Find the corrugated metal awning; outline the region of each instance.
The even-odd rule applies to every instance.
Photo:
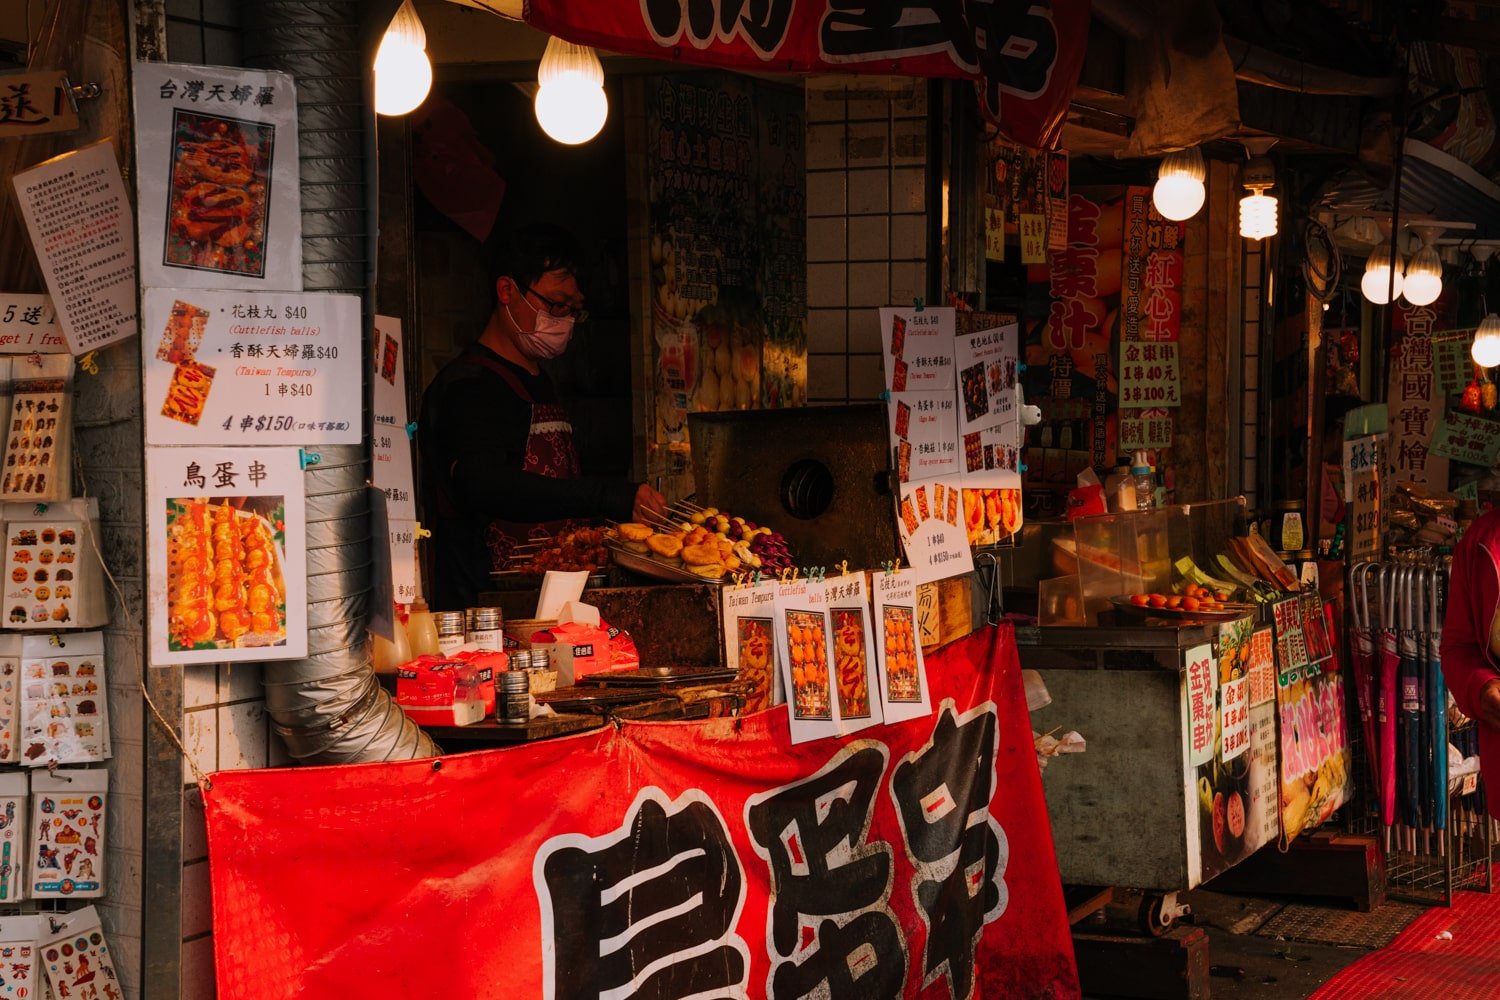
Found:
[[[1500,186],[1461,161],[1419,140],[1409,139],[1405,143],[1400,208],[1403,219],[1423,218],[1472,222],[1476,228],[1472,235],[1480,239],[1500,239]],[[1319,201],[1319,207],[1340,214],[1390,214],[1394,200],[1394,176],[1383,184],[1356,168],[1334,178]]]

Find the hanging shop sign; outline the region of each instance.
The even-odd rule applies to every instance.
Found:
[[[143,295],[143,315],[155,349],[144,357],[148,444],[357,444],[362,440],[362,341],[359,297],[350,295],[254,293],[195,289],[150,288]]]
[[[1002,326],[959,335],[955,342],[955,364],[958,387],[963,481],[967,489],[1020,489],[1020,464],[1021,431],[1017,382],[1018,369],[1019,325],[1012,321]]]
[[[58,311],[58,320],[72,354],[84,354],[134,335],[137,331],[136,289],[137,275],[132,213],[112,141],[105,140],[53,158],[13,176],[13,183],[39,268]]]
[[[1493,465],[1500,456],[1500,421],[1451,409],[1444,413],[1433,435],[1430,454],[1455,461],[1487,468]]]
[[[58,322],[57,312],[49,295],[0,292],[0,354],[63,353],[69,352],[69,347]]]
[[[1403,332],[1391,354],[1387,392],[1390,438],[1386,458],[1391,483],[1410,481],[1428,489],[1441,492],[1447,490],[1449,458],[1431,450],[1434,436],[1443,418],[1445,400],[1437,385],[1432,334],[1438,315],[1431,306],[1417,307],[1403,306],[1397,309],[1396,322]]]
[[[205,794],[212,868],[217,982],[223,1000],[292,996],[324,1000],[367,994],[375,982],[389,998],[495,995],[571,997],[635,995],[648,970],[664,996],[917,996],[1073,996],[1079,987],[1011,629],[991,627],[946,647],[926,661],[936,714],[832,740],[790,746],[785,708],[733,719],[619,727],[508,749],[447,758],[340,769],[222,771]],[[357,893],[307,893],[332,859],[379,882],[401,911],[366,906]],[[495,946],[468,950],[463,961],[432,962],[432,954],[451,945],[454,926]],[[484,892],[454,892],[455,873],[483,871]],[[262,946],[268,916],[287,936],[280,951]],[[454,830],[490,831],[495,835],[453,838]]]
[[[1349,531],[1347,548],[1351,562],[1378,559],[1384,530],[1384,508],[1381,495],[1384,464],[1384,448],[1385,434],[1380,434],[1345,441],[1343,447],[1344,500],[1347,506],[1347,520]]]
[[[392,576],[392,596],[397,603],[408,604],[415,599],[417,591],[415,552],[416,509],[414,499],[414,472],[405,375],[406,359],[400,319],[376,315],[374,321],[372,392],[372,485],[385,496],[389,558]]]
[[[1173,418],[1170,410],[1158,408],[1128,410],[1129,415],[1121,415],[1118,422],[1119,449],[1123,453],[1144,449],[1149,450],[1165,449],[1171,447],[1173,436]]]
[[[79,115],[69,80],[64,70],[45,69],[0,74],[0,140],[48,133],[72,131],[79,128]]]
[[[150,660],[155,664],[278,660],[304,657],[307,651],[304,477],[298,448],[147,448],[150,636]]]
[[[291,75],[238,68],[143,62],[133,66],[143,286],[293,291],[302,289],[296,90]]]
[[[1443,397],[1461,394],[1472,379],[1474,370],[1471,352],[1476,330],[1453,331],[1432,335],[1432,358],[1436,392]]]
[[[778,2],[757,9],[724,0],[585,6],[563,0],[536,0],[526,5],[526,21],[534,27],[570,41],[620,53],[754,72],[819,73],[865,72],[909,76],[975,78],[984,112],[1016,140],[1032,147],[1055,147],[1081,69],[1088,31],[1088,0],[1062,0],[1016,9],[1005,4],[911,3],[892,10],[827,0],[806,3]]]

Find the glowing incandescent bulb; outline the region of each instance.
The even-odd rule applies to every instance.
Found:
[[[385,32],[375,58],[375,108],[377,113],[388,116],[405,115],[421,105],[430,91],[432,80],[432,67],[425,50],[425,32],[411,0],[404,0]]]
[[[538,122],[547,135],[560,143],[575,145],[590,141],[602,128],[608,115],[608,101],[603,89],[603,68],[595,52],[590,48],[565,41],[554,36],[549,40],[538,70],[539,87],[533,104]]]
[[[1500,316],[1490,312],[1483,320],[1477,329],[1475,339],[1471,348],[1471,356],[1474,362],[1485,369],[1500,366]]]
[[[1202,208],[1206,196],[1204,162],[1199,148],[1193,148],[1169,154],[1161,162],[1158,179],[1153,190],[1153,202],[1156,209],[1165,219],[1181,221],[1191,218]]]
[[[1383,305],[1402,295],[1405,289],[1402,257],[1394,247],[1393,242],[1389,239],[1373,248],[1367,260],[1365,273],[1361,281],[1361,290],[1365,297],[1374,304]]]

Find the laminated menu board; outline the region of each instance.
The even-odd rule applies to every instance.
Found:
[[[47,915],[52,932],[42,944],[41,951],[43,966],[55,1000],[125,1000],[113,957],[106,940],[96,908],[90,906],[70,912]]]
[[[801,579],[778,585],[774,602],[774,622],[779,666],[787,695],[791,742],[800,743],[840,734],[840,723],[837,705],[830,682],[830,644],[828,611],[823,586]]]
[[[293,78],[287,74],[254,69],[145,62],[133,66],[142,286],[298,291],[302,288],[300,198],[298,168],[297,97]]]
[[[1019,468],[1022,439],[1017,381],[1019,340],[1019,324],[1012,322],[999,327],[961,334],[954,343],[959,394],[959,427],[964,487],[972,489],[1018,489],[1021,485]]]
[[[41,942],[51,935],[51,929],[46,914],[27,914],[0,917],[0,1000],[44,1000],[47,996],[41,964]]]
[[[38,355],[12,360],[12,379],[3,462],[0,472],[0,500],[48,501],[71,496],[72,389],[74,362],[70,355]]]
[[[103,896],[105,891],[105,817],[109,775],[104,769],[61,769],[54,771],[38,771],[31,774],[31,821],[37,835],[30,853],[28,895],[32,898],[90,898]]]
[[[25,636],[22,643],[21,761],[31,767],[50,767],[57,764],[100,762],[112,756],[102,632],[91,632],[50,636]]]
[[[0,763],[14,763],[19,761],[21,670],[22,639],[18,635],[0,635]],[[0,889],[0,901],[5,897]]]
[[[726,661],[728,668],[737,671],[739,680],[751,686],[745,697],[744,711],[752,712],[785,702],[785,691],[779,665],[774,623],[777,583],[773,580],[750,586],[737,586],[723,590],[723,618]]]
[[[148,448],[146,459],[148,482],[148,590],[150,662],[154,664],[281,660],[307,655],[304,479],[297,448]]]
[[[29,793],[28,773],[23,771],[0,772],[0,903],[10,903],[23,899],[26,879],[27,808]],[[0,989],[0,1000],[7,995]],[[14,940],[0,936],[0,941]]]
[[[80,498],[41,505],[10,503],[0,506],[4,525],[3,604],[0,625],[9,630],[48,630],[97,627],[108,623],[108,605],[103,587],[103,576],[98,534],[99,515],[97,498]]]
[[[858,571],[824,580],[824,600],[828,610],[832,656],[832,682],[837,698],[841,734],[847,734],[882,723],[882,705],[878,692],[877,667],[872,634],[869,603],[864,571]]]
[[[875,633],[879,668],[878,683],[884,721],[891,724],[925,716],[932,712],[917,618],[917,575],[910,569],[876,573],[873,578],[875,601]]]

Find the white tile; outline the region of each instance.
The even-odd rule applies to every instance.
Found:
[[[884,86],[866,78],[850,83],[847,93],[848,99],[848,118],[852,121],[873,119],[877,120],[888,119],[891,112],[891,103],[889,94]]]
[[[807,215],[814,216],[844,215],[846,211],[846,173],[842,171],[809,171],[807,175]]]
[[[812,125],[807,128],[806,167],[810,169],[840,168],[845,165],[846,127],[842,122]]]
[[[205,815],[201,792],[195,785],[184,790],[184,800],[182,834],[182,856],[185,862],[207,858],[208,850]]]
[[[1261,315],[1261,294],[1259,289],[1247,287],[1244,291],[1243,310],[1242,316],[1247,321],[1254,321],[1259,319]]]
[[[878,399],[884,388],[884,380],[881,355],[851,355],[848,360],[849,378],[849,397],[851,401],[868,401]]]
[[[845,89],[841,86],[832,86],[826,87],[809,85],[806,90],[806,114],[809,122],[843,121],[846,115],[845,98]]]
[[[842,261],[846,259],[846,219],[842,217],[816,217],[807,219],[807,260],[811,262],[823,262]]]
[[[1258,395],[1257,391],[1247,390],[1242,393],[1243,403],[1243,419],[1248,424],[1255,424],[1258,412]]]
[[[264,691],[261,682],[261,669],[258,664],[246,663],[227,663],[220,666],[220,703],[227,703],[259,698],[264,698]]]
[[[889,127],[885,121],[856,123],[848,125],[846,139],[847,163],[850,168],[877,167],[887,167],[890,162]]]
[[[849,318],[848,349],[851,354],[868,353],[877,353],[883,350],[878,308],[866,308],[850,311]]]
[[[884,306],[891,303],[889,284],[889,264],[881,261],[870,263],[854,263],[849,266],[849,305],[856,307]]]
[[[114,850],[140,852],[144,845],[144,802],[142,794],[121,794],[112,783],[107,802],[106,822],[109,849]]]
[[[898,120],[892,124],[891,139],[891,160],[896,165],[921,165],[926,162],[927,150],[927,124],[924,118]]]
[[[890,256],[892,260],[925,260],[927,256],[927,217],[924,213],[917,215],[891,215],[890,220]]]
[[[217,700],[217,664],[193,664],[183,666],[183,695],[185,708],[192,708],[215,704]]]
[[[1243,387],[1247,389],[1253,390],[1258,388],[1259,367],[1256,363],[1243,366],[1242,371]]]
[[[899,168],[892,171],[890,190],[890,204],[892,212],[917,212],[926,210],[925,168]]]
[[[850,170],[848,176],[848,197],[849,215],[867,215],[887,212],[889,208],[889,172],[883,168],[870,170]],[[811,205],[811,192],[808,198]]]
[[[890,296],[892,301],[904,303],[916,297],[926,297],[926,262],[905,262],[890,264]]]
[[[212,903],[208,861],[201,861],[184,865],[182,876],[181,903],[181,933],[183,938],[190,938],[212,931]]]
[[[921,117],[927,114],[927,80],[914,78],[908,80],[904,86],[892,96],[892,112],[897,117]]]
[[[217,711],[213,708],[185,711],[183,741],[189,755],[200,770],[206,774],[218,770]],[[185,784],[196,783],[191,768],[184,767],[183,772]]]
[[[890,250],[889,229],[889,217],[884,215],[852,216],[848,222],[848,259],[852,261],[883,261],[889,259]]]
[[[808,399],[813,400],[843,400],[847,398],[847,384],[844,355],[810,355],[808,359]]]
[[[268,760],[267,733],[263,702],[246,702],[218,708],[218,727],[219,765],[221,769],[245,769],[266,767]]]
[[[182,1000],[214,1000],[216,993],[212,936],[183,943],[181,976]]]
[[[807,303],[810,308],[833,307],[841,307],[847,304],[845,264],[841,263],[819,263],[808,265],[808,280]]]
[[[808,314],[807,333],[809,353],[842,353],[847,350],[846,335],[847,311],[843,309],[809,309]]]

